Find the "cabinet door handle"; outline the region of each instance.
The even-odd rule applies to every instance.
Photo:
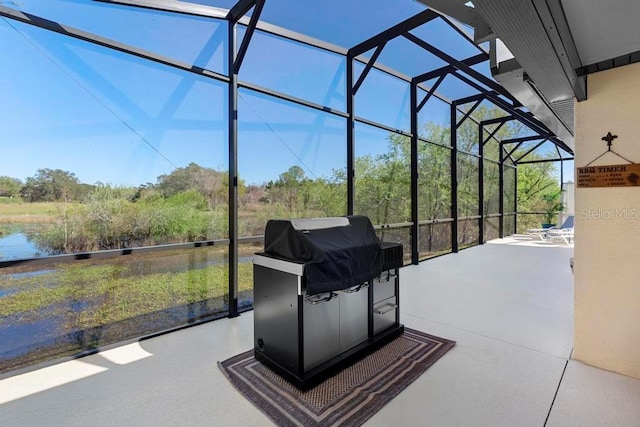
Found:
[[[349,288],[343,290],[340,292],[347,293],[354,293],[358,292],[362,289],[364,289],[368,287],[370,285],[366,282],[359,285]]]
[[[330,301],[338,298],[338,294],[334,292],[330,292],[326,294],[321,294],[310,296],[305,297],[304,301],[309,304],[314,305],[315,305]]]
[[[385,314],[391,311],[396,309],[399,306],[396,304],[389,304],[391,305],[386,305],[384,309],[379,309],[375,311],[376,314],[381,315]]]

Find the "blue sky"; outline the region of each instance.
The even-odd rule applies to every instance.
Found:
[[[220,170],[227,169],[226,88],[225,84],[0,18],[0,53],[3,65],[0,69],[0,135],[1,141],[0,174],[25,179],[41,168],[62,169],[75,173],[82,182],[133,186],[156,181],[156,177],[193,162]],[[302,166],[310,177],[329,176],[346,165],[345,140],[346,120],[324,112],[315,111],[242,89],[239,102],[239,173],[247,183],[261,183],[273,179],[293,165]],[[19,9],[222,73],[225,71],[226,26],[219,21],[110,5],[84,0],[19,0]],[[338,110],[345,111],[345,59],[339,55],[301,46],[266,34],[256,33],[240,73],[240,79]],[[310,2],[284,0],[268,0],[262,15],[263,20],[348,47],[424,9],[422,5],[410,0],[381,2],[379,9],[354,18],[354,14],[369,3],[363,0]],[[374,70],[368,77],[356,97],[356,114],[398,129],[409,129],[409,85]],[[389,43],[379,60],[409,75],[440,66],[442,61],[413,47],[406,39]],[[478,52],[439,20],[417,29],[416,34],[426,37],[435,45],[462,59]],[[387,133],[364,125],[357,126],[356,154],[379,154],[385,149]],[[448,120],[448,106],[434,99],[420,119],[441,122]],[[463,85],[448,85],[442,88],[448,96],[465,96],[473,92]],[[199,3],[230,7],[231,1],[203,1]]]

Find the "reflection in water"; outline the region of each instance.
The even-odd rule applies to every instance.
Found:
[[[0,237],[0,261],[3,260],[31,258],[42,256],[43,252],[32,242],[26,234],[20,231],[17,231]]]
[[[39,351],[42,345],[43,338],[48,337],[54,337],[60,328],[60,322],[56,319],[49,318],[31,322],[21,325],[19,316],[10,316],[3,319],[2,325],[0,325],[0,367],[12,358],[24,355],[34,351]]]
[[[46,298],[40,308],[0,317],[0,373],[58,357],[75,355],[112,343],[146,335],[223,315],[228,311],[226,272],[222,277],[203,275],[205,270],[228,265],[227,247],[222,246],[128,255],[106,260],[93,259],[40,266],[23,266],[6,268],[0,271],[0,304],[24,293],[40,289],[62,292],[62,298],[55,302]],[[157,292],[169,294],[169,307],[136,312],[130,308],[141,298],[154,300]],[[239,309],[251,307],[253,300],[252,289],[247,287],[239,291]],[[148,293],[137,285],[155,281],[161,283],[178,280],[181,288],[152,287]],[[243,251],[240,260],[249,272],[252,255],[256,248],[250,248]],[[207,283],[203,284],[203,277],[208,277]],[[184,289],[189,297],[185,301]],[[120,310],[121,316],[113,316]],[[92,271],[100,271],[99,276]],[[141,308],[145,301],[140,300]],[[244,282],[252,280],[245,277]]]

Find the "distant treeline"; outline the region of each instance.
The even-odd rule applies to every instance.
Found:
[[[157,182],[133,187],[81,183],[74,173],[57,169],[42,169],[24,182],[10,177],[0,177],[0,196],[19,197],[26,202],[54,202],[57,210],[54,224],[44,226],[34,237],[43,250],[53,253],[65,253],[224,238],[228,238],[228,173],[192,163],[157,178]],[[280,218],[333,216],[346,214],[346,168],[335,169],[329,177],[308,178],[301,167],[293,166],[273,180],[259,185],[247,185],[241,180],[239,184],[239,212],[238,223],[240,236],[261,235],[268,219]],[[380,155],[360,154],[355,161],[355,213],[369,216],[374,224],[406,223],[411,220],[410,140],[402,135],[390,134],[387,138],[387,151]],[[449,128],[428,123],[423,130],[429,142],[419,141],[418,211],[420,221],[451,218],[452,214]],[[479,207],[479,161],[476,156],[458,153],[458,216],[463,217],[478,215],[480,209],[486,214],[497,213],[499,205],[499,169],[496,163],[484,162],[484,205]],[[518,211],[535,211],[541,208],[544,194],[558,189],[554,165],[550,163],[536,163],[518,169]],[[470,124],[459,127],[457,137],[459,150],[470,153],[477,152],[477,127]],[[440,242],[446,242],[450,233],[446,227],[429,227],[426,251],[439,250]],[[500,157],[499,144],[488,144],[484,148],[485,156],[496,159]],[[519,129],[504,126],[496,136],[503,138],[518,136]],[[505,194],[505,205],[511,206],[517,194]],[[477,240],[475,228],[470,228],[469,242]],[[495,114],[490,110],[479,110],[485,116]]]

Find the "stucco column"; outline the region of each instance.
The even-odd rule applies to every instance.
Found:
[[[640,187],[584,188],[577,186],[575,194],[575,344],[573,357],[588,364],[640,379]],[[613,140],[612,150],[635,163],[640,163],[640,63],[630,65],[588,75],[588,100],[575,104],[576,168],[583,167],[607,151],[607,143],[601,139],[609,132],[619,137]],[[625,160],[609,152],[595,161],[592,166],[625,164]]]

